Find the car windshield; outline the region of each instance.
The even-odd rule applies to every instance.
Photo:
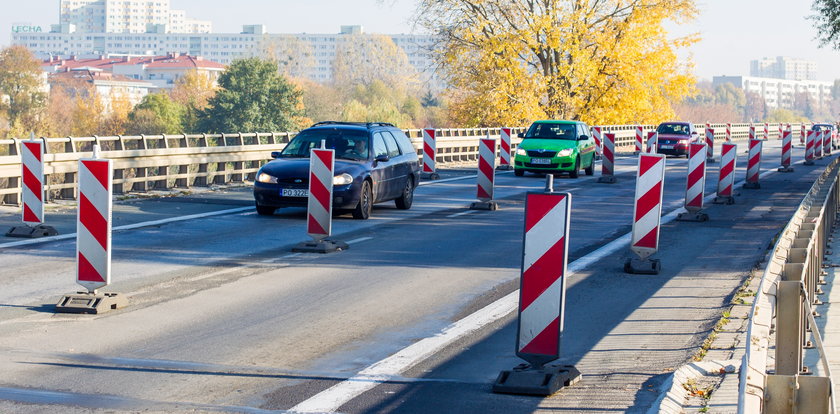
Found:
[[[689,130],[689,126],[685,124],[661,124],[657,129],[658,134],[683,135],[689,135],[690,131]]]
[[[359,160],[367,160],[369,155],[368,135],[367,131],[355,129],[338,129],[323,128],[319,129],[306,130],[297,135],[284,149],[280,156],[283,158],[309,158],[311,148],[320,148],[323,140],[327,149],[331,149],[335,150],[336,158],[340,159]]]
[[[815,124],[812,128],[813,131],[832,130],[834,129],[833,125],[825,124]]]
[[[576,140],[576,124],[545,123],[537,123],[532,124],[525,136],[525,138],[555,139],[568,140]]]

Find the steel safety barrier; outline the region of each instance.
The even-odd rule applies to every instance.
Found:
[[[270,159],[270,152],[282,150],[296,132],[252,133],[225,134],[108,136],[41,138],[45,143],[45,185],[46,199],[75,199],[77,195],[77,161],[89,155],[94,145],[100,145],[104,156],[114,161],[114,194],[121,194],[159,189],[168,189],[237,183],[252,179],[261,165]],[[437,128],[437,162],[444,163],[472,162],[478,160],[479,138],[500,138],[500,128]],[[0,204],[19,204],[21,190],[21,139],[0,140]],[[602,131],[616,134],[616,152],[632,152],[635,147],[635,125],[603,125]],[[421,129],[404,130],[420,154],[423,145]],[[747,139],[749,124],[732,124],[733,140]],[[517,135],[525,131],[525,127],[511,128],[512,152],[522,140]],[[724,140],[725,124],[712,124],[717,139]],[[643,125],[645,131],[654,130],[654,125]],[[700,131],[706,126],[698,123],[695,127]],[[771,138],[777,138],[773,127]]]
[[[763,413],[834,413],[834,393],[831,373],[812,308],[819,303],[825,256],[830,236],[835,225],[840,204],[840,185],[838,181],[838,161],[836,157],[815,182],[776,241],[759,284],[749,318],[745,351],[740,372],[738,413],[742,414]],[[814,347],[818,350],[823,376],[805,375],[814,373],[816,367],[803,365],[804,349]]]

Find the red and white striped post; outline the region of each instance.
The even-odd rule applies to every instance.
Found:
[[[763,126],[763,138],[764,140],[768,140],[769,138],[769,123],[767,123],[765,122]]]
[[[547,192],[543,193],[530,192],[526,194],[524,236],[520,283],[517,334],[515,352],[518,357],[528,362],[527,368],[502,371],[493,386],[493,392],[502,393],[541,395],[552,395],[566,384],[571,385],[580,380],[580,372],[572,366],[546,366],[544,365],[559,358],[564,324],[564,308],[571,208],[571,194]]]
[[[706,128],[705,133],[706,157],[707,157],[706,162],[710,163],[714,163],[714,138],[715,130],[711,128]]]
[[[780,140],[783,138],[784,132],[784,128],[782,123],[780,122],[779,121],[778,128],[778,136]]]
[[[51,226],[44,225],[44,142],[40,140],[35,140],[32,134],[30,140],[20,141],[21,159],[22,192],[21,201],[21,211],[23,226],[12,227],[5,235],[9,237],[20,237],[33,238],[58,235],[57,231]]]
[[[682,221],[693,221],[698,222],[707,221],[709,218],[707,214],[702,212],[704,205],[704,193],[706,177],[706,144],[691,143],[689,146],[689,158],[687,174],[685,201],[684,206],[687,212],[678,214],[677,220]]]
[[[605,133],[603,142],[602,173],[598,180],[599,183],[616,183],[617,181],[614,172],[615,138],[615,133]]]
[[[800,144],[805,145],[805,141],[807,133],[806,125],[803,122],[800,127]]]
[[[757,139],[756,135],[756,131],[755,126],[751,123],[749,127],[749,135],[748,139],[751,140]]]
[[[658,139],[658,132],[656,131],[650,131],[649,133],[648,131],[647,146],[647,153],[657,153]]]
[[[719,176],[716,196],[713,202],[716,204],[734,204],[734,183],[737,152],[737,145],[733,143],[724,143],[721,148],[721,163],[719,171]]]
[[[816,159],[821,159],[823,155],[824,139],[824,135],[822,131],[817,131],[815,135],[814,150],[814,155]]]
[[[649,259],[650,256],[658,251],[665,167],[665,156],[661,154],[640,154],[638,164],[634,208],[634,218],[632,234],[631,249],[640,259],[628,259],[624,266],[624,272],[642,274],[658,274],[660,270],[660,263],[658,259]]]
[[[592,126],[592,132],[595,145],[595,159],[600,159],[602,152],[602,130],[600,126]]]
[[[816,135],[816,131],[808,130],[807,135],[805,146],[805,158],[804,165],[813,165],[816,157],[815,156]]]
[[[494,195],[494,187],[496,152],[496,140],[491,138],[481,138],[479,145],[479,153],[477,183],[477,194],[478,202],[474,202],[470,205],[470,209],[477,210],[496,210],[498,207],[497,203],[493,201]]]
[[[498,169],[503,170],[508,170],[512,169],[511,160],[511,128],[505,127],[500,128],[500,164]]]
[[[440,178],[436,171],[436,130],[432,128],[423,129],[423,169],[422,167],[423,178],[434,180]]]
[[[644,131],[642,125],[637,125],[635,128],[635,146],[634,155],[640,154],[643,150],[643,141]]]
[[[749,145],[748,163],[747,168],[746,181],[742,188],[749,189],[756,189],[760,188],[759,180],[763,140],[750,140]]]
[[[98,294],[97,291],[109,285],[111,281],[112,231],[113,167],[112,160],[98,158],[99,146],[95,145],[93,158],[81,158],[78,164],[78,198],[76,266],[76,282],[87,289],[87,293],[64,295],[56,306],[57,312],[90,313],[98,313],[127,306],[127,298],[115,293]]]
[[[731,142],[732,138],[732,125],[731,123],[727,123],[726,126],[725,141],[727,142]]]
[[[782,145],[781,162],[781,166],[776,170],[779,172],[793,172],[794,170],[791,166],[792,144],[792,130],[789,124],[788,125],[787,130],[782,132]]]
[[[832,134],[828,131],[824,129],[824,130],[820,132],[822,133],[823,137],[823,152],[824,156],[828,156],[831,154],[832,138]]]
[[[333,188],[335,157],[335,151],[331,149],[325,149],[322,141],[322,149],[310,149],[310,157],[307,208],[307,234],[313,239],[309,241],[304,241],[293,247],[292,251],[296,252],[319,253],[330,253],[348,249],[349,247],[346,243],[328,239],[331,235],[333,206]],[[371,196],[363,193],[360,197]],[[360,203],[364,203],[363,199]]]

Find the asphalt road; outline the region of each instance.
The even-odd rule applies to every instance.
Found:
[[[578,269],[570,278],[562,362],[574,364],[584,373],[584,381],[547,399],[491,394],[488,389],[498,372],[521,363],[513,354],[515,320],[504,310],[481,326],[383,376],[358,378],[359,370],[438,335],[445,328],[506,297],[518,288],[524,192],[543,188],[541,176],[497,175],[498,212],[472,212],[466,209],[475,192],[473,178],[421,185],[411,211],[399,211],[390,203],[377,207],[370,221],[338,217],[333,225],[336,238],[352,243],[349,251],[328,255],[290,254],[291,246],[306,239],[302,209],[281,210],[272,217],[259,217],[251,210],[248,188],[157,200],[134,200],[116,203],[114,224],[159,223],[115,232],[113,240],[113,283],[109,290],[129,295],[131,307],[99,316],[53,314],[53,305],[61,295],[75,290],[73,240],[6,247],[0,242],[0,373],[0,411],[5,412],[188,412],[203,411],[258,412],[317,406],[328,396],[341,412],[573,412],[646,411],[657,397],[656,388],[670,372],[693,356],[745,275],[761,256],[826,161],[819,161],[815,167],[798,166],[793,174],[772,174],[763,179],[761,190],[744,190],[735,205],[709,207],[710,223],[669,223],[662,229],[662,275],[636,276],[621,273],[621,264],[630,254],[626,246]],[[631,229],[635,158],[617,159],[618,184],[595,184],[595,177],[556,180],[557,190],[574,194],[569,259],[581,263]],[[681,206],[684,193],[686,160],[667,159],[665,213]],[[72,233],[73,210],[59,208],[47,214],[63,234]],[[764,167],[776,166],[778,142],[767,142]],[[327,389],[349,385],[362,390],[324,396]],[[0,213],[0,225],[16,225],[14,210]],[[715,192],[717,164],[708,173],[707,194]],[[221,215],[164,223],[184,216],[214,212]],[[741,151],[736,179],[743,180],[745,162]],[[801,159],[801,148],[796,148],[793,159]]]

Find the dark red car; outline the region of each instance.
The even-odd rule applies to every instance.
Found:
[[[657,127],[658,139],[657,152],[663,154],[688,157],[689,151],[688,144],[697,140],[699,135],[692,123],[686,122],[664,122]]]

